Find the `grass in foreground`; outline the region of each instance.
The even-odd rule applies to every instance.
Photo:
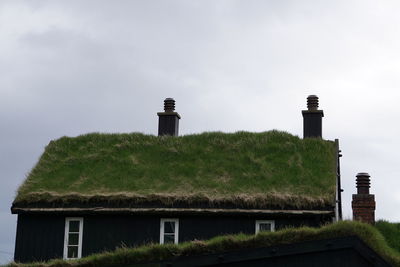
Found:
[[[124,195],[135,194],[141,196],[161,194],[176,196],[194,196],[201,195],[211,198],[225,197],[235,195],[265,195],[300,196],[333,201],[335,189],[335,142],[318,139],[301,139],[285,132],[271,131],[260,133],[251,133],[247,132],[227,133],[216,132],[174,137],[160,137],[136,133],[128,134],[88,134],[73,138],[63,137],[50,143],[24,183],[19,189],[16,201],[34,201],[32,194],[58,197],[70,194],[86,196],[117,194]]]
[[[400,253],[389,247],[384,238],[375,227],[365,224],[357,222],[344,221],[337,223],[328,225],[321,228],[311,228],[307,227],[297,228],[291,228],[269,233],[265,232],[255,236],[242,234],[217,237],[207,241],[196,241],[174,245],[161,245],[155,244],[133,248],[120,248],[112,252],[107,252],[93,255],[77,260],[66,261],[62,260],[55,260],[45,263],[40,263],[22,264],[12,263],[8,266],[17,267],[56,267],[79,266],[106,266],[122,264],[133,264],[143,262],[165,260],[180,256],[185,256],[209,253],[218,253],[231,250],[262,247],[294,243],[308,241],[342,237],[356,235],[372,248],[375,251],[394,266],[400,266]]]
[[[395,249],[400,252],[400,223],[392,223],[387,221],[381,220],[380,220],[376,222],[375,226],[379,231],[385,238],[389,246]]]

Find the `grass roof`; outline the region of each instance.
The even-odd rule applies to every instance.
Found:
[[[373,250],[388,262],[394,266],[400,266],[400,253],[387,245],[385,239],[377,229],[370,225],[358,222],[344,221],[337,223],[318,228],[303,227],[299,228],[290,228],[274,232],[262,232],[256,235],[246,235],[242,234],[217,237],[207,241],[195,241],[183,243],[176,245],[171,244],[165,245],[153,244],[132,248],[123,247],[111,252],[97,253],[81,259],[67,261],[59,259],[50,261],[46,263],[42,262],[23,264],[12,263],[8,266],[17,267],[41,267],[98,266],[117,266],[135,264],[147,262],[167,260],[182,256],[190,256],[226,252],[239,249],[255,248],[297,243],[301,242],[351,236],[357,236],[367,244]]]
[[[316,203],[326,202],[332,205],[335,194],[336,172],[335,168],[336,158],[334,142],[320,139],[301,139],[286,132],[270,131],[260,133],[240,132],[232,133],[210,132],[176,137],[166,136],[161,137],[137,133],[125,134],[105,134],[95,133],[74,137],[63,137],[49,143],[40,159],[18,191],[14,204],[32,201],[48,200],[52,198],[90,198],[96,196],[119,196],[127,198],[158,197],[163,198],[200,199],[204,198],[211,201],[229,199],[263,199],[268,202],[272,199],[291,202],[298,200],[303,202]]]
[[[385,238],[389,246],[395,249],[400,252],[400,223],[394,223],[383,220],[380,220],[376,222],[375,226],[381,233]]]

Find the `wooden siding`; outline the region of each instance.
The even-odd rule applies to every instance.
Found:
[[[63,254],[64,238],[65,217],[84,217],[82,257],[107,250],[113,250],[119,246],[134,246],[151,242],[159,243],[160,233],[160,218],[168,218],[168,216],[142,215],[89,215],[79,216],[75,214],[61,215],[44,215],[20,214],[18,218],[15,257],[15,261],[23,262],[48,260],[54,258],[62,258]],[[173,216],[179,219],[179,242],[187,241],[195,239],[207,239],[219,235],[240,233],[255,234],[255,220],[275,220],[275,227],[278,229],[289,226],[300,226],[304,225],[317,226],[332,220],[331,216],[314,215],[304,216],[295,215],[275,217],[271,216]]]
[[[65,227],[65,217],[55,216],[49,215],[45,216],[41,215],[18,215],[17,229],[16,242],[14,258],[16,262],[39,261],[48,260],[54,258],[62,258],[63,256],[64,235]]]

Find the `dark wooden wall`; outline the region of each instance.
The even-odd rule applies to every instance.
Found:
[[[16,262],[42,261],[54,258],[62,258],[63,254],[65,223],[65,217],[84,217],[82,256],[106,250],[113,250],[119,246],[133,246],[151,242],[158,243],[160,232],[160,218],[179,218],[179,242],[187,241],[195,239],[207,239],[218,235],[240,233],[255,234],[255,220],[275,220],[275,227],[278,229],[289,226],[300,226],[304,225],[315,226],[331,221],[331,217],[321,218],[317,216],[311,217],[272,217],[264,216],[260,217],[242,216],[188,216],[112,215],[89,215],[79,216],[75,214],[65,215],[40,215],[20,214],[18,218],[15,257]]]
[[[63,216],[24,215],[19,215],[17,225],[16,244],[15,249],[14,260],[19,262],[38,261],[47,260],[53,258],[62,258],[63,256],[64,233],[65,229],[65,217]]]

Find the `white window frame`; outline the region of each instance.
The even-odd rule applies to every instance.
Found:
[[[83,227],[83,218],[81,217],[66,217],[65,220],[65,226],[64,245],[63,259],[78,259],[82,257],[82,247]],[[78,254],[77,258],[68,258],[68,247],[69,231],[70,221],[79,221],[79,225],[78,248]]]
[[[178,244],[179,236],[179,219],[175,218],[161,218],[160,221],[160,244],[164,244],[164,234],[165,236],[164,230],[164,226],[165,222],[174,222],[175,224],[174,240],[174,244]]]
[[[267,223],[271,225],[271,232],[274,232],[275,230],[275,221],[273,220],[256,220],[255,228],[255,232],[257,235],[260,231],[260,224],[265,224]]]

